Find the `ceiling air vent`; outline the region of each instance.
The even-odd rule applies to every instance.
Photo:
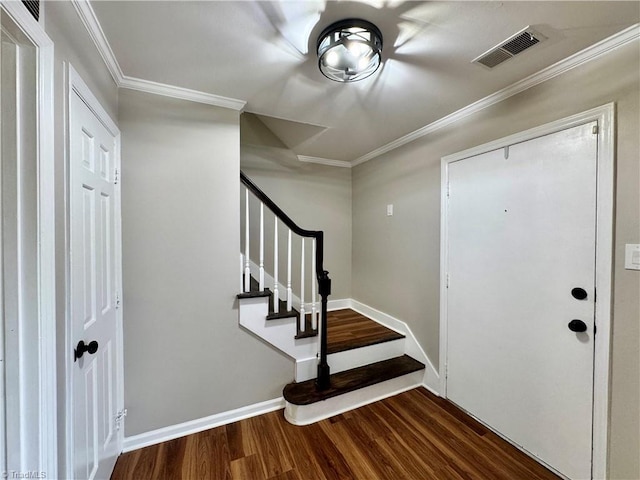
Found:
[[[40,10],[39,0],[22,0],[22,2],[28,10],[36,20],[39,20],[39,8]]]
[[[547,38],[529,26],[512,36],[497,46],[484,53],[472,61],[472,63],[477,63],[489,68],[493,68],[498,65],[542,41]]]

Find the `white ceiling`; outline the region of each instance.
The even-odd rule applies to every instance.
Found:
[[[640,21],[640,2],[572,2],[533,1],[529,2],[427,2],[392,0],[345,2],[309,1],[92,1],[93,8],[124,75],[247,101],[245,111],[260,114],[261,119],[295,154],[345,161],[353,160],[537,72]],[[319,32],[334,21],[355,16],[377,24],[383,35],[383,68],[373,76],[358,83],[340,84],[324,78],[317,68],[315,45]],[[529,25],[550,38],[491,70],[469,62]]]

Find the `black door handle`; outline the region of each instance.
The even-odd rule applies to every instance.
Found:
[[[98,351],[99,346],[97,341],[92,341],[86,344],[83,340],[79,341],[77,346],[74,350],[74,363],[78,359],[82,357],[85,352],[87,352],[90,354],[94,354]]]
[[[569,322],[568,327],[571,331],[576,332],[586,332],[587,330],[587,326],[584,321],[577,319],[575,319]]]
[[[571,289],[571,294],[574,298],[579,300],[583,300],[587,298],[587,292],[582,288],[578,287]]]

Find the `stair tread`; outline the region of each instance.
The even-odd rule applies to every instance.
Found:
[[[287,402],[297,405],[308,405],[347,393],[407,374],[424,369],[425,365],[407,355],[403,355],[331,375],[331,386],[325,391],[316,391],[315,379],[289,384],[284,387],[283,396]]]
[[[299,321],[297,327],[297,332],[295,338],[298,339],[318,336],[318,329],[313,327],[313,323],[311,314],[304,314],[304,331],[301,331],[300,328],[302,322]]]
[[[330,354],[377,344],[404,338],[405,336],[378,323],[361,314],[350,309],[345,309],[328,312],[327,318],[327,353]]]
[[[308,329],[303,332],[299,331],[298,332],[294,338],[296,339],[300,339],[305,338],[314,337],[318,335],[318,333],[317,329],[313,330],[312,329]]]
[[[246,298],[269,297],[269,312],[265,320],[274,320],[288,318],[296,318],[296,332],[295,339],[301,339],[310,337],[314,337],[318,335],[317,329],[313,329],[312,326],[310,315],[304,316],[305,328],[304,332],[300,330],[300,312],[294,308],[287,310],[287,302],[278,298],[279,306],[279,313],[274,313],[274,300],[273,291],[268,288],[259,291],[259,282],[252,275],[250,278],[250,291],[238,294],[237,298],[241,299]],[[243,274],[243,284],[245,278]]]
[[[281,310],[277,313],[272,312],[267,315],[267,320],[279,319],[284,318],[295,317],[299,317],[299,312],[295,309],[293,309],[289,311],[283,310]]]
[[[404,335],[388,328],[373,320],[351,309],[343,309],[328,312],[327,319],[327,353],[331,354],[405,338]],[[272,320],[294,317],[300,320],[300,315],[297,309],[286,310],[286,301],[279,299],[279,313],[274,313],[273,308],[274,297],[272,289],[259,290],[259,282],[251,275],[250,280],[250,291],[238,294],[237,298],[269,297],[269,313],[265,319]],[[300,321],[297,324],[296,339],[318,336],[317,329],[312,329],[311,314],[306,314],[304,318],[305,324],[305,331],[300,331]]]
[[[250,288],[248,292],[243,292],[237,295],[237,299],[246,298],[266,297],[272,295],[272,291],[268,288],[261,290],[259,288],[259,283],[252,275],[250,278]],[[245,277],[243,273],[243,286]]]
[[[267,287],[266,289],[262,291],[258,291],[258,290],[241,293],[237,295],[237,298],[241,299],[242,298],[250,298],[263,297],[267,297],[272,295],[272,293]]]
[[[269,301],[269,313],[267,316],[267,320],[274,319],[282,318],[293,317],[299,318],[299,313],[297,309],[293,308],[291,310],[287,310],[287,302],[280,299],[278,299],[279,313],[275,313],[274,304],[275,298],[276,297],[272,296]]]

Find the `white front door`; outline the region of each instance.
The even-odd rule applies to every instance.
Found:
[[[594,347],[597,137],[593,122],[449,164],[448,243],[447,269],[449,273],[447,351],[447,397],[473,415],[565,476],[576,479],[591,478]]]
[[[119,192],[115,177],[118,158],[116,138],[101,122],[75,91],[71,91],[69,100],[70,222],[71,316],[71,337],[74,359],[72,370],[72,437],[73,474],[76,479],[109,478],[121,449],[122,433],[118,428],[117,415],[120,407],[119,376],[121,352],[118,317],[119,253]]]

